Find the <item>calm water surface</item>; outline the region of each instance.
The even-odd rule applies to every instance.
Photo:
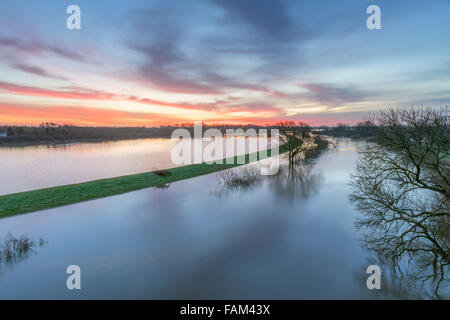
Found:
[[[48,243],[25,259],[13,264],[0,264],[0,298],[132,298],[155,299],[211,299],[215,298],[254,299],[321,299],[370,298],[391,297],[387,290],[369,291],[366,287],[366,268],[373,260],[370,254],[362,249],[358,240],[358,234],[353,225],[356,214],[347,199],[349,191],[347,182],[357,156],[353,142],[341,140],[335,149],[322,155],[314,166],[302,168],[300,175],[290,177],[283,172],[246,189],[224,189],[218,182],[217,173],[174,183],[167,188],[152,188],[126,194],[0,220],[0,236],[10,231],[14,236],[26,235],[35,239],[44,238]],[[70,265],[79,265],[82,272],[82,290],[66,290],[66,268]]]
[[[177,141],[165,138],[128,140],[92,143],[81,143],[19,147],[8,148],[0,147],[0,195],[62,185],[144,172],[160,169],[168,169],[176,166],[171,159],[171,152]],[[230,150],[231,154],[245,154],[249,148],[247,144],[242,151],[237,151],[237,141],[234,150]],[[205,147],[210,142],[204,142]],[[256,138],[246,138],[251,140]]]
[[[148,171],[157,168],[169,168],[174,166],[170,159],[170,153],[173,143],[170,139],[140,139],[138,140],[128,140],[93,143],[79,143],[60,145],[48,145],[6,148],[0,148],[0,175],[2,183],[0,185],[0,195],[66,184],[82,182],[92,180]]]

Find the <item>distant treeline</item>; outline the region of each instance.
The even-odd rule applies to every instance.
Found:
[[[39,126],[0,126],[0,145],[42,144],[49,143],[61,143],[75,141],[98,141],[145,138],[169,138],[174,130],[180,128],[184,128],[188,130],[193,137],[194,129],[193,124],[184,124],[169,126],[147,127],[84,127],[69,125],[61,125],[49,122],[43,123]],[[245,125],[207,125],[203,124],[203,131],[212,128],[219,129],[224,135],[227,129],[242,129],[245,131],[248,129],[260,129],[264,128],[269,129],[273,128],[269,126]]]
[[[376,131],[369,121],[363,121],[353,126],[346,124],[340,123],[333,127],[329,127],[323,126],[316,129],[318,133],[329,136],[338,137],[358,138],[363,139],[372,138]]]
[[[174,130],[180,128],[186,129],[194,136],[194,128],[192,124],[184,124],[153,127],[85,127],[69,125],[62,125],[50,122],[43,123],[39,126],[0,126],[0,145],[23,145],[34,144],[63,143],[77,141],[101,141],[127,139],[152,138],[170,138]],[[341,123],[334,127],[321,126],[312,128],[314,133],[337,137],[362,138],[370,138],[374,132],[372,127],[365,122],[361,122],[354,126]],[[203,132],[211,128],[218,129],[225,135],[227,129],[241,129],[245,131],[249,129],[267,129],[270,135],[270,129],[277,128],[277,125],[269,126],[249,125],[238,125],[216,124],[212,125],[202,124]]]

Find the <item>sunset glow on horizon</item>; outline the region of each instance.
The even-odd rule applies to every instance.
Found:
[[[370,2],[354,0],[343,3],[255,0],[214,0],[184,1],[174,5],[161,0],[98,1],[57,1],[47,0],[36,2],[18,0],[5,3],[0,14],[0,125],[38,125],[43,122],[89,126],[153,126],[195,122],[266,125],[282,120],[301,120],[313,125],[334,125],[340,122],[355,123],[373,112],[387,107],[436,106],[450,105],[450,69],[449,2],[445,0],[429,2],[412,0],[407,3],[377,1],[382,11],[382,30],[366,29],[366,9]],[[66,26],[66,8],[75,2],[82,11],[82,30],[68,30]]]

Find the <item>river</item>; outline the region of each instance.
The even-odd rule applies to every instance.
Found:
[[[228,188],[220,183],[220,174],[216,173],[177,182],[163,188],[151,188],[116,196],[8,218],[0,219],[0,236],[10,233],[17,237],[25,235],[33,239],[43,238],[46,244],[17,262],[0,264],[0,299],[47,298],[65,299],[118,298],[143,299],[367,299],[404,297],[402,292],[394,294],[384,287],[380,290],[369,290],[366,285],[366,268],[377,260],[361,247],[354,224],[357,213],[348,200],[349,189],[348,180],[357,158],[356,143],[349,140],[337,140],[335,148],[323,154],[312,164],[301,167],[295,174],[289,175],[284,171],[245,188]],[[115,175],[132,170],[145,170],[163,163],[167,153],[162,152],[159,158],[152,163],[132,165],[126,160],[140,154],[142,158],[133,160],[134,164],[148,157],[135,146],[124,146],[120,143],[113,148],[124,148],[131,153],[114,159],[129,169],[118,168]],[[81,290],[67,290],[66,285],[68,265],[78,265],[81,270]],[[62,167],[64,160],[88,147],[84,145],[69,148],[67,156],[57,149],[54,156]],[[79,174],[77,161],[71,160],[63,174],[70,176]],[[105,149],[98,155],[98,159],[105,159],[114,153],[106,143]],[[52,152],[42,147],[34,148],[38,154]],[[95,146],[90,157],[92,162],[99,148]],[[163,142],[154,147],[164,149]],[[106,161],[105,166],[112,168],[111,162]],[[232,170],[251,170],[244,167]],[[40,168],[29,169],[38,173]]]

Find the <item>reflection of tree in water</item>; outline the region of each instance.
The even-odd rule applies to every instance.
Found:
[[[280,159],[280,167],[278,173],[272,176],[264,176],[260,174],[260,170],[258,165],[223,171],[216,175],[220,187],[210,193],[219,197],[229,196],[233,193],[244,193],[253,190],[257,186],[261,185],[261,182],[266,179],[271,190],[277,198],[290,200],[299,199],[306,199],[317,193],[324,179],[321,173],[314,170],[314,159],[325,150],[327,150],[328,145],[313,156],[293,164],[288,162],[283,158]]]
[[[322,174],[314,171],[314,164],[310,163],[300,164],[299,163],[292,165],[282,165],[277,175],[271,176],[268,177],[270,187],[275,196],[280,199],[294,200],[295,199],[306,199],[317,194],[324,178]]]
[[[313,172],[314,164],[309,162],[305,164],[298,163],[294,165],[285,164],[280,166],[279,172],[273,176],[262,176],[258,167],[248,167],[224,171],[218,174],[217,177],[219,187],[210,193],[220,198],[228,196],[234,193],[244,193],[252,190],[256,187],[260,185],[263,180],[267,179],[270,188],[277,198],[290,200],[299,199],[306,199],[313,195],[317,194],[323,180],[322,173]]]
[[[382,288],[384,292],[388,292],[393,297],[399,299],[432,299],[449,297],[448,295],[448,291],[445,284],[441,284],[439,292],[436,291],[436,285],[429,281],[424,280],[421,272],[414,263],[410,263],[406,259],[399,264],[385,263],[380,266],[382,271]]]
[[[159,189],[168,189],[171,185],[171,183],[168,183],[164,184],[156,185],[155,187]]]
[[[8,265],[17,263],[29,257],[31,253],[36,253],[36,248],[44,246],[46,243],[42,238],[37,241],[33,240],[27,236],[22,236],[18,238],[14,237],[10,232],[2,240],[0,237],[0,265],[3,263]]]
[[[447,292],[449,281],[448,273],[450,264],[450,221],[449,180],[450,176],[448,160],[450,142],[448,128],[448,117],[444,114],[432,110],[414,111],[390,111],[381,114],[380,124],[376,126],[372,124],[377,134],[377,142],[369,143],[359,150],[360,156],[352,182],[353,191],[350,198],[362,214],[358,219],[357,225],[363,232],[363,242],[365,246],[376,253],[382,262],[396,271],[404,281],[409,281],[421,287],[432,286],[437,299]]]
[[[270,187],[277,198],[289,200],[302,199],[306,199],[317,194],[324,179],[322,173],[314,170],[315,161],[321,154],[330,149],[330,145],[332,145],[329,140],[317,135],[312,137],[311,138],[311,146],[305,149],[296,161],[283,162],[283,158],[279,159],[282,163],[277,175],[268,177]]]
[[[380,194],[374,190],[369,200],[353,194],[351,198],[363,214],[357,220],[357,226],[364,231],[362,240],[365,246],[376,253],[382,262],[391,268],[395,269],[401,274],[409,274],[418,282],[424,284],[430,280],[434,282],[437,295],[441,285],[447,286],[449,281],[448,274],[449,259],[448,218],[443,216],[449,208],[442,205],[440,201],[415,193],[408,194],[401,200],[397,200],[402,191],[395,191],[389,187],[389,193]]]
[[[425,288],[419,285],[414,277],[411,277],[406,274],[400,269],[391,265],[382,263],[376,259],[370,258],[365,263],[360,266],[355,274],[355,282],[359,284],[359,290],[354,293],[354,298],[371,299],[422,299],[431,299],[436,298],[433,288]],[[381,290],[369,290],[366,285],[368,277],[371,275],[366,272],[367,267],[371,265],[379,265],[381,272]]]

